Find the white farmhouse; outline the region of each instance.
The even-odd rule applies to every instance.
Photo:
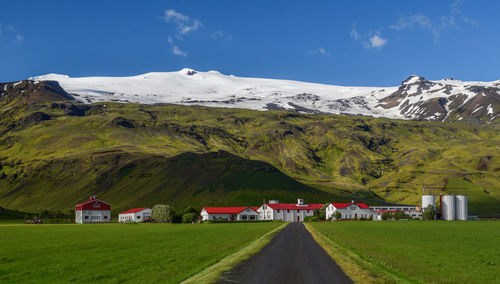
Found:
[[[326,216],[327,220],[331,218],[335,221],[337,212],[340,212],[341,216],[341,219],[350,219],[369,218],[377,215],[371,210],[369,206],[364,203],[356,203],[353,201],[350,203],[330,203],[326,208]]]
[[[236,221],[259,220],[259,214],[257,211],[257,207],[203,207],[200,213],[201,219],[202,221],[217,220],[222,219]]]
[[[121,213],[120,213],[118,218],[119,222],[144,222],[144,220],[148,220],[151,219],[151,215],[152,209],[148,208],[133,208],[135,209],[130,209]]]
[[[259,212],[261,220],[281,220],[289,222],[303,222],[305,217],[314,215],[314,210],[321,209],[324,204],[304,204],[303,199],[298,199],[297,204],[281,204],[276,200],[270,200],[269,203],[264,204],[256,210]]]

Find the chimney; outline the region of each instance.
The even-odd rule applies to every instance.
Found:
[[[303,199],[298,199],[297,201],[297,205],[303,205]]]
[[[97,199],[96,195],[91,195],[90,198],[90,200],[96,200]]]
[[[353,201],[352,199],[351,203],[355,203],[354,199]]]

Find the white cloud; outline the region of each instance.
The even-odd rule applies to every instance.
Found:
[[[214,39],[223,39],[227,41],[233,40],[232,39],[232,35],[229,35],[225,33],[225,32],[221,30],[216,30],[218,31],[213,32],[211,36],[213,40]]]
[[[371,46],[372,47],[380,49],[383,46],[387,43],[387,40],[383,38],[376,34],[369,39]]]
[[[350,32],[350,36],[357,41],[357,39],[358,41],[361,37],[357,31],[356,24],[353,24],[353,25]]]
[[[326,51],[323,47],[320,47],[316,50],[308,50],[307,53],[316,55],[317,54],[325,56],[330,56],[330,53]]]
[[[22,41],[24,40],[24,37],[20,35],[16,35],[15,40],[14,38],[14,42],[19,44],[23,42]]]
[[[188,16],[171,9],[172,10],[165,10],[165,14],[164,18],[167,23],[172,22],[176,24],[179,34],[184,35],[191,32],[198,30],[202,26],[202,22],[200,20],[196,19],[192,19]]]
[[[187,57],[187,52],[182,51],[178,46],[174,45],[172,47],[172,53],[175,55],[186,57]]]
[[[168,40],[168,41],[171,47],[170,50],[172,53],[173,54],[179,56],[187,57],[187,52],[183,51],[176,45],[175,44],[172,38],[169,35]]]
[[[464,23],[468,25],[477,25],[477,21],[466,17],[462,14],[461,9],[466,0],[455,0],[449,7],[449,15],[441,16],[439,20],[433,22],[428,16],[421,14],[417,14],[410,16],[401,16],[398,20],[397,24],[388,26],[390,29],[399,31],[408,30],[410,31],[416,28],[429,31],[432,35],[436,43],[439,40],[440,34],[450,27],[460,29],[460,23]]]
[[[1,39],[12,42],[18,44],[22,43],[24,39],[24,37],[18,33],[17,29],[10,25],[4,25],[0,24],[0,39]]]
[[[384,38],[380,36],[380,32],[379,31],[375,32],[375,33],[371,31],[367,33],[359,33],[357,29],[357,23],[353,24],[350,31],[350,35],[355,41],[359,41],[366,49],[375,48],[379,49],[387,43],[387,39]]]

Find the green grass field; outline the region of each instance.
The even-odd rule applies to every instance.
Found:
[[[411,282],[440,283],[500,283],[500,222],[492,221],[470,222],[426,222],[414,221],[412,222],[347,222],[307,223],[343,248],[355,253],[363,259],[375,264],[380,268]]]
[[[72,225],[0,225],[0,283],[58,283],[62,282],[141,283],[148,282],[177,283],[195,274],[210,265],[250,244],[261,236],[283,223],[252,223],[250,224],[142,224],[138,225],[120,224]]]

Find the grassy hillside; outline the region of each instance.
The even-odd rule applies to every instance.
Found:
[[[469,195],[469,208],[472,213],[487,214],[500,213],[500,139],[498,125],[479,128],[457,123],[447,124],[335,115],[310,115],[280,111],[261,112],[248,110],[166,105],[145,105],[112,103],[85,105],[68,102],[56,104],[51,96],[46,103],[40,99],[34,102],[0,104],[3,115],[0,119],[0,206],[30,211],[41,206],[66,207],[86,198],[88,194],[95,193],[114,204],[117,209],[163,202],[181,206],[188,205],[259,204],[263,198],[278,198],[289,202],[300,196],[313,203],[358,198],[373,203],[384,199],[390,202],[418,204],[423,186],[435,194],[447,192],[465,193]]]

